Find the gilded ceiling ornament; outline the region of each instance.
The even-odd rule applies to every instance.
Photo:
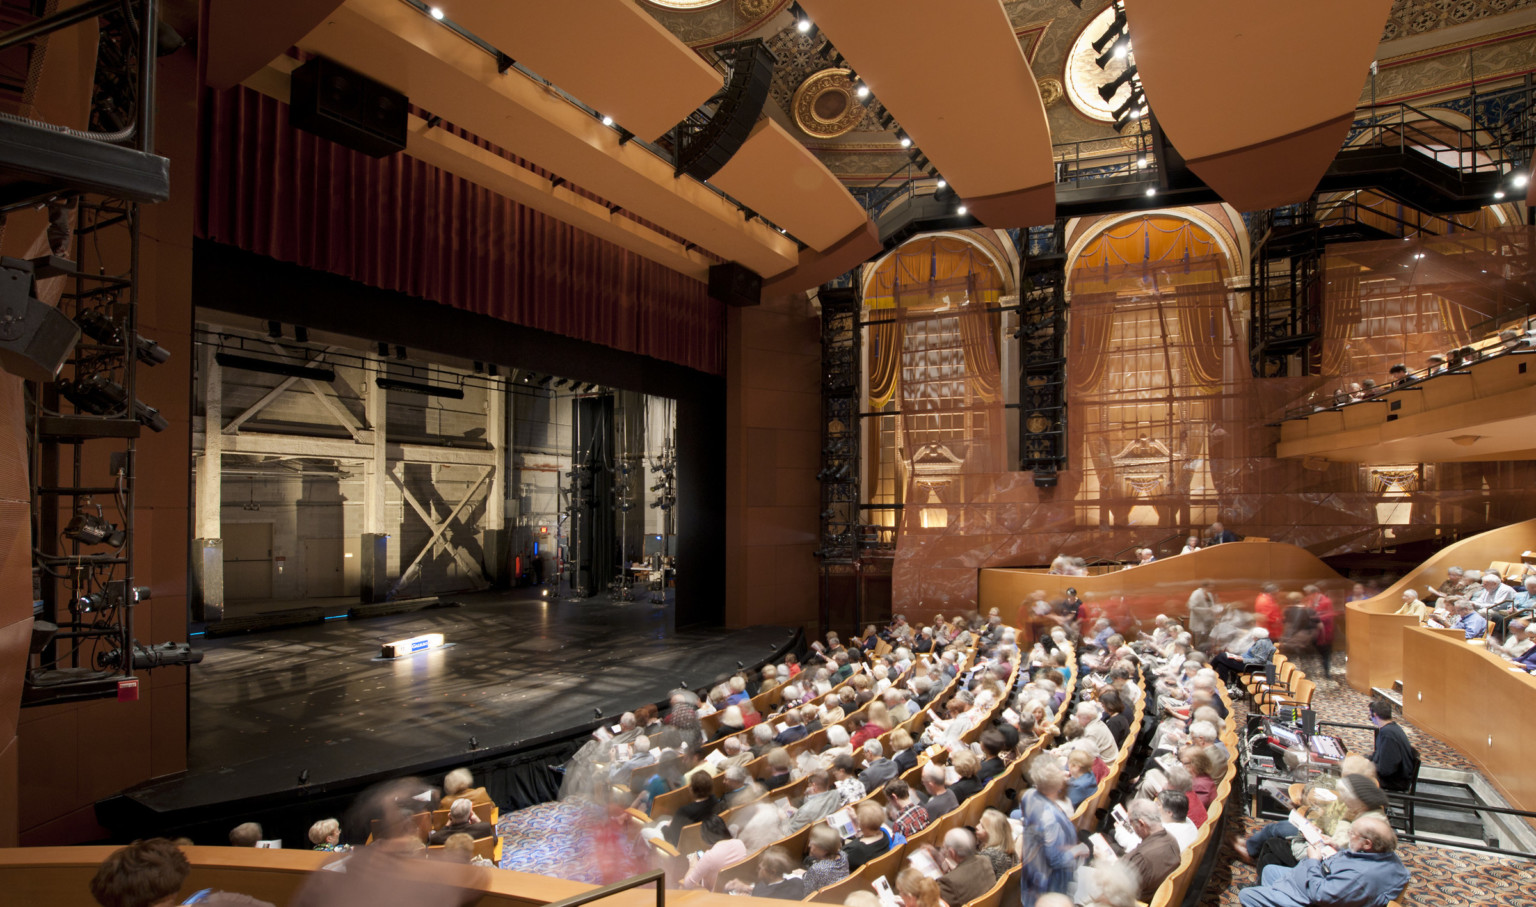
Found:
[[[791,102],[792,115],[797,125],[809,135],[819,138],[831,138],[843,135],[855,128],[864,117],[865,109],[855,96],[853,83],[849,80],[850,70],[843,68],[829,68],[812,74],[796,89]]]
[[[775,4],[776,0],[737,0],[736,7],[739,15],[749,18],[756,18],[767,14]]]
[[[1065,95],[1065,91],[1061,81],[1054,78],[1044,78],[1039,81],[1038,85],[1042,101],[1046,108],[1051,108],[1060,102]]]

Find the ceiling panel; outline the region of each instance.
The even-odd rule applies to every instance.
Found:
[[[449,18],[586,104],[614,118],[616,122],[649,142],[664,134],[721,89],[724,77],[631,0],[559,0],[555,2],[488,2],[484,0],[436,0]]]
[[[839,242],[868,219],[866,212],[841,183],[805,146],[772,120],[762,119],[757,123],[741,148],[709,182],[780,226],[818,252]]]
[[[1050,130],[1036,82],[1001,0],[802,0],[802,6],[908,135],[964,199],[989,199],[994,203],[975,213],[993,228],[1032,225],[1054,221],[1054,178]]]
[[[737,261],[762,274],[777,274],[795,266],[799,258],[797,244],[759,221],[746,222],[736,206],[694,180],[676,178],[670,164],[633,143],[620,146],[618,133],[536,82],[516,72],[498,74],[494,57],[399,0],[349,0],[299,43],[304,50],[325,55],[406,93],[413,103],[725,259]]]
[[[1292,0],[1263,3],[1234,3],[1229,0],[1125,0],[1138,74],[1161,128],[1197,175],[1241,211],[1301,201],[1311,194],[1342,144],[1392,5],[1392,0]]]

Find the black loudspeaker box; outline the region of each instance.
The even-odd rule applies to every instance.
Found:
[[[290,119],[295,127],[373,157],[383,157],[405,149],[407,135],[408,99],[404,94],[324,57],[314,57],[292,72],[290,94]]]
[[[712,265],[709,270],[708,283],[709,296],[716,301],[738,307],[755,306],[761,303],[762,278],[751,270],[735,262],[729,262],[721,264]]]
[[[31,296],[32,273],[13,268],[0,269],[0,356],[0,368],[23,379],[41,383],[53,380],[80,338],[80,330],[75,323],[61,312]]]

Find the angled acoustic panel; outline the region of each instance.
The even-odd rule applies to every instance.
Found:
[[[760,120],[736,155],[712,178],[710,182],[816,250],[825,250],[861,226],[867,218],[866,212],[836,177],[807,148],[771,119]]]
[[[746,222],[737,207],[694,180],[675,178],[671,164],[635,143],[621,144],[619,134],[536,81],[515,70],[499,73],[496,58],[411,6],[396,0],[348,0],[298,44],[303,50],[324,55],[407,94],[412,103],[724,259],[737,261],[761,274],[778,274],[799,261],[795,243],[760,222]]]
[[[1310,196],[1342,145],[1393,2],[1389,0],[1289,0],[1285,2],[1233,3],[1226,0],[1125,0],[1138,72],[1149,104],[1163,131],[1198,176],[1238,210],[1255,210],[1298,202]]]
[[[724,80],[718,72],[631,0],[558,0],[554,2],[506,2],[502,0],[439,0],[447,17],[578,99],[614,118],[617,123],[647,141],[660,137],[719,91]]]
[[[970,207],[970,212],[989,226],[1001,228],[1043,224],[1055,220],[1054,173],[1049,126],[1037,84],[1001,0],[802,0],[802,6],[890,113]]]

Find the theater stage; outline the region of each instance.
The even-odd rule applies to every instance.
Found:
[[[561,761],[597,726],[596,708],[611,725],[620,710],[662,700],[679,685],[697,688],[716,682],[741,665],[753,667],[781,657],[800,641],[795,631],[765,625],[734,631],[672,627],[672,608],[641,602],[615,604],[603,596],[581,601],[551,600],[527,589],[459,596],[450,604],[412,613],[359,621],[347,620],[198,642],[206,658],[190,672],[188,773],[139,786],[98,805],[99,818],[115,837],[138,838],[150,832],[187,834],[198,843],[219,843],[229,827],[247,819],[262,820],[269,837],[294,838],[314,819],[342,813],[356,793],[379,780],[472,764],[502,807],[517,807],[551,796],[559,780],[546,766]],[[424,633],[443,633],[447,646],[392,660],[380,659],[380,643]]]

